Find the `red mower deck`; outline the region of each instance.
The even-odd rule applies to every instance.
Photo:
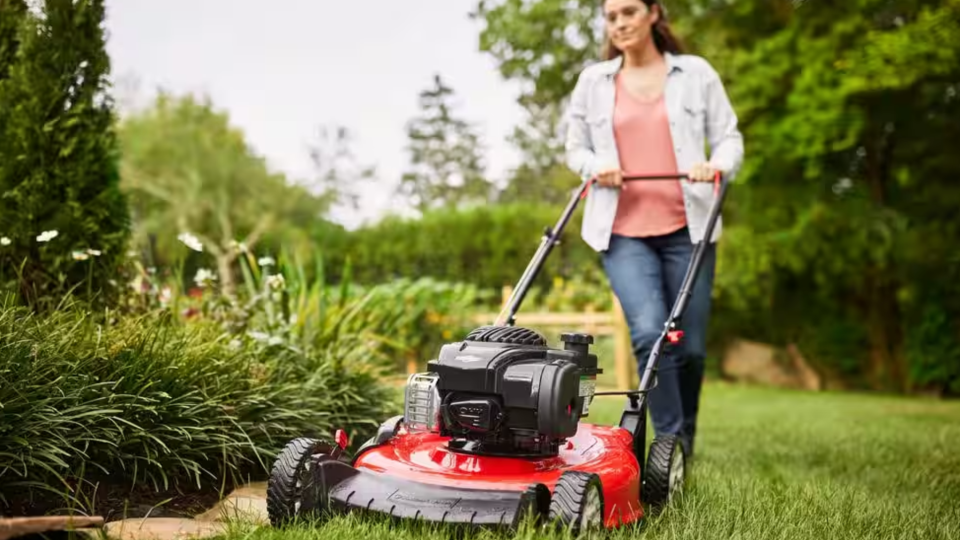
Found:
[[[627,431],[620,428],[581,423],[575,436],[569,439],[556,457],[526,460],[507,457],[466,455],[452,451],[445,446],[449,438],[433,433],[406,434],[401,431],[396,438],[388,444],[370,449],[356,460],[355,467],[376,473],[420,483],[453,488],[524,492],[534,484],[543,484],[552,493],[562,473],[574,470],[600,475],[605,509],[604,523],[608,528],[639,520],[644,515],[640,501],[640,467],[632,448],[633,438]]]

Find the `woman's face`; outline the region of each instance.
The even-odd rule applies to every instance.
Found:
[[[613,45],[621,51],[641,47],[649,40],[653,24],[657,22],[658,11],[648,6],[641,0],[605,0],[604,9],[606,31]]]

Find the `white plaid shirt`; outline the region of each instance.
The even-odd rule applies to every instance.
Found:
[[[738,129],[738,120],[718,74],[706,60],[698,56],[665,54],[668,73],[665,90],[666,107],[679,172],[686,173],[697,163],[707,162],[721,171],[730,182],[734,179],[743,161],[743,138]],[[622,56],[615,59],[591,65],[583,70],[573,91],[564,121],[567,165],[585,180],[606,168],[621,168],[613,127],[615,92],[614,77],[622,63]],[[586,243],[599,252],[607,249],[617,207],[619,190],[593,184],[585,201],[582,236]],[[692,243],[702,239],[714,193],[713,182],[681,182]],[[718,218],[712,241],[718,240],[722,231],[722,218]],[[706,143],[711,150],[709,161],[706,156]]]

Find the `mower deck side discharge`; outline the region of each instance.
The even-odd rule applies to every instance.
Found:
[[[316,470],[318,485],[324,487],[327,491],[330,510],[342,512],[370,511],[401,519],[422,520],[439,523],[498,526],[513,526],[517,524],[525,508],[544,504],[544,498],[538,501],[534,491],[492,490],[440,486],[374,473],[361,469],[357,469],[342,461],[323,461]],[[548,501],[549,491],[543,491],[546,496]]]

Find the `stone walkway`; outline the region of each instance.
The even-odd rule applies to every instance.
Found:
[[[102,517],[77,518],[55,516],[22,518],[0,518],[0,540],[8,540],[30,534],[74,529],[78,532],[88,532],[93,533],[102,528],[109,538],[116,540],[184,540],[188,538],[205,538],[225,533],[225,520],[240,520],[260,524],[269,524],[266,502],[266,482],[247,485],[235,490],[211,508],[193,518],[150,517],[125,519],[104,523]],[[90,533],[89,538],[94,539],[98,535]]]
[[[103,528],[109,537],[118,540],[174,540],[215,536],[224,532],[225,528],[224,520],[240,520],[262,524],[268,524],[266,497],[266,482],[247,485],[235,490],[207,511],[192,518],[137,518],[114,521],[106,524]]]
[[[0,518],[0,540],[6,540],[22,536],[40,534],[52,531],[59,531],[68,529],[95,531],[91,527],[102,527],[104,518],[98,517],[41,516],[31,517]]]

